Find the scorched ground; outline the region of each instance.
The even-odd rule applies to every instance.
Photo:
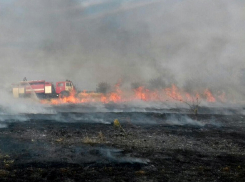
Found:
[[[244,110],[225,109],[227,114],[218,114],[222,109],[200,108],[200,114],[196,115],[187,114],[183,111],[159,110],[147,109],[143,112],[134,112],[130,111],[118,112],[114,110],[103,112],[98,112],[93,108],[86,108],[95,112],[74,112],[74,108],[79,106],[67,105],[55,109],[57,113],[49,114],[28,114],[10,115],[1,113],[2,125],[0,132],[0,175],[1,181],[245,181],[245,133],[245,121]],[[113,126],[114,119],[118,119],[120,127]],[[63,112],[69,109],[73,112]]]

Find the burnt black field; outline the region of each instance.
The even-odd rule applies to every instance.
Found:
[[[245,181],[245,121],[244,108],[221,108],[201,107],[197,115],[192,114],[186,109],[131,108],[124,106],[108,105],[103,109],[89,106],[68,105],[49,107],[50,113],[30,113],[8,114],[5,109],[1,112],[0,145],[0,181],[65,181],[69,182],[78,181],[178,181]],[[115,118],[119,121],[121,125],[114,125]]]

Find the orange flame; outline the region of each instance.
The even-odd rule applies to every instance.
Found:
[[[205,95],[208,102],[215,102],[216,100],[212,94],[207,88],[204,92],[204,96]]]
[[[139,87],[135,89],[134,90],[135,94],[135,98],[146,101],[150,100],[149,99],[148,92],[150,91],[146,89],[142,86],[140,87]]]
[[[183,98],[179,92],[178,88],[173,84],[171,88],[166,88],[165,91],[168,96],[176,100],[181,100],[179,101],[183,100]]]
[[[208,102],[216,102],[216,99],[212,93],[207,88],[202,94],[196,93],[196,95],[185,92],[177,87],[176,85],[172,85],[171,87],[160,90],[151,90],[144,88],[146,87],[141,86],[133,90],[133,92],[125,91],[121,90],[119,83],[115,85],[113,92],[107,94],[91,92],[84,91],[77,94],[73,92],[67,97],[63,98],[51,99],[50,101],[46,100],[42,100],[41,103],[46,104],[53,104],[53,105],[69,103],[85,103],[98,102],[105,103],[114,102],[112,103],[129,102],[135,100],[140,100],[148,102],[148,101],[153,102],[151,101],[158,102],[165,102],[170,99],[171,100],[181,101],[193,103],[197,100],[204,99]],[[220,92],[216,94],[219,101],[225,102],[225,92]]]

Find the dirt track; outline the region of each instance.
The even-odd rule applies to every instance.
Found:
[[[0,163],[0,175],[1,181],[98,181],[245,181],[245,116],[241,115],[215,115],[205,114],[196,116],[192,115],[148,113],[100,113],[80,114],[72,113],[75,118],[98,117],[108,118],[108,123],[113,122],[113,118],[118,118],[122,128],[116,127],[112,124],[81,122],[62,122],[52,121],[52,116],[45,116],[46,118],[39,116],[29,116],[30,120],[23,122],[13,122],[6,128],[0,129],[0,144],[1,148]],[[146,118],[156,121],[150,124],[134,122],[137,117],[139,121]],[[185,122],[174,123],[170,124],[171,119],[177,121],[183,121],[184,116]],[[62,115],[68,119],[72,116],[66,113]]]

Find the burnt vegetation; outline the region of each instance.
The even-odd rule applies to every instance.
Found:
[[[0,175],[1,181],[143,181],[239,181],[241,182],[245,180],[245,170],[244,125],[236,125],[242,119],[244,122],[244,116],[200,115],[197,116],[189,115],[190,118],[198,117],[198,121],[206,122],[212,120],[222,122],[221,127],[211,123],[201,126],[191,124],[181,125],[172,125],[164,122],[169,118],[169,114],[147,113],[144,117],[150,117],[159,124],[136,124],[134,121],[138,119],[133,114],[127,113],[119,113],[114,115],[119,119],[113,120],[109,113],[107,117],[112,123],[108,125],[103,124],[79,123],[67,123],[53,122],[42,120],[33,120],[23,123],[12,123],[8,128],[0,130],[1,137],[0,140],[1,149],[0,162]],[[176,115],[176,117],[182,117],[182,115]]]

